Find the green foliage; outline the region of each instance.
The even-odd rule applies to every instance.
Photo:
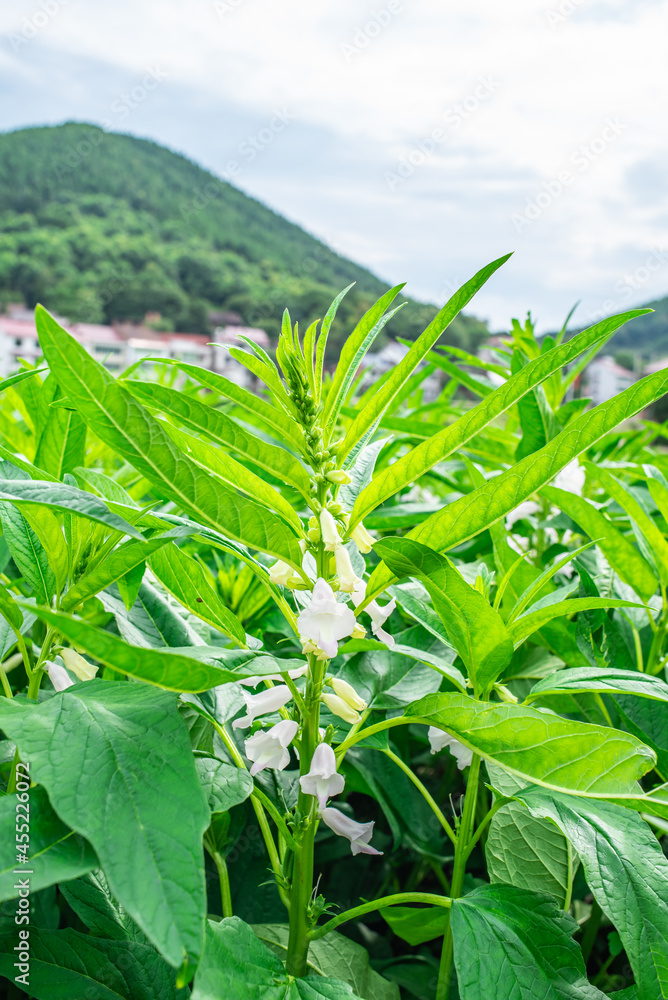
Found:
[[[265,385],[255,394],[192,364],[167,366],[157,380],[114,378],[40,306],[36,318],[49,373],[23,370],[0,385],[0,895],[0,971],[13,979],[23,865],[31,880],[30,996],[164,1000],[265,997],[272,1000],[504,1000],[512,996],[553,1000],[623,995],[655,1000],[668,996],[668,871],[662,839],[668,829],[668,612],[665,597],[668,520],[668,464],[654,424],[636,415],[666,390],[666,374],[651,375],[596,409],[568,397],[581,366],[637,311],[607,320],[574,338],[536,338],[529,318],[482,361],[448,341],[472,295],[504,260],[479,270],[415,339],[402,363],[370,385],[356,370],[376,336],[398,323],[398,287],[361,305],[347,289],[303,334],[286,311],[274,360],[258,348],[242,358]],[[177,173],[190,167],[141,142],[128,196],[161,227],[170,221],[159,209],[170,177],[144,175],[145,156]],[[39,158],[12,197],[69,233],[68,199],[58,204]],[[339,344],[345,326],[354,328],[331,380],[323,376],[325,343]],[[111,168],[136,140],[105,136]],[[94,187],[102,170],[97,151],[80,168]],[[203,295],[206,275],[193,265],[186,280]],[[440,372],[437,398],[425,394],[425,380]],[[63,132],[20,133],[19,143]],[[20,817],[30,811],[29,836],[22,840]]]

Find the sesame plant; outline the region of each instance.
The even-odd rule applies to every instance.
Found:
[[[668,465],[659,426],[636,417],[668,390],[668,372],[651,374],[597,408],[571,393],[580,372],[616,330],[644,309],[609,318],[574,336],[536,339],[530,318],[482,360],[440,341],[448,326],[507,258],[484,267],[454,295],[391,371],[370,382],[364,358],[390,318],[401,285],[384,294],[352,331],[331,374],[325,367],[327,337],[345,290],[323,318],[300,333],[286,312],[274,359],[251,341],[229,351],[259,382],[257,393],[192,364],[154,359],[115,378],[40,306],[36,314],[45,365],[19,371],[0,384],[1,666],[0,971],[16,992],[39,998],[245,1000],[455,1000],[668,997],[668,866],[662,839],[668,830],[668,603]]]

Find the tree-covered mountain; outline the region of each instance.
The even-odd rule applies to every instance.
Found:
[[[321,317],[336,293],[353,281],[357,283],[341,307],[337,335],[342,338],[355,320],[387,287],[367,270],[342,257],[292,223],[185,158],[153,142],[102,130],[89,124],[69,123],[55,127],[30,128],[0,135],[0,303],[21,300],[30,308],[38,301],[75,322],[142,321],[147,312],[161,313],[164,329],[210,333],[212,311],[235,311],[250,325],[261,326],[276,335],[284,306],[301,322]],[[410,301],[391,322],[393,336],[415,337],[434,315],[434,307]],[[488,333],[484,324],[471,317],[458,318],[443,339],[471,349]]]
[[[629,352],[645,361],[652,361],[668,355],[668,297],[647,304],[654,312],[638,318],[623,327],[610,342],[614,351],[624,351]]]

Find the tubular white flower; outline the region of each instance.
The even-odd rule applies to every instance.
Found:
[[[321,819],[337,835],[345,837],[350,841],[352,854],[356,855],[362,853],[372,855],[379,855],[383,853],[372,847],[369,842],[373,834],[374,822],[359,823],[348,817],[338,809],[330,807],[321,810]]]
[[[457,768],[461,770],[471,765],[473,755],[473,751],[470,750],[452,736],[435,727],[429,727],[428,736],[432,754],[439,752],[447,747],[452,755],[457,759]]]
[[[280,685],[263,690],[257,694],[251,694],[245,691],[242,692],[248,714],[232,723],[234,729],[240,728],[244,729],[249,727],[258,716],[276,711],[284,706],[293,697],[288,685]]]
[[[60,654],[68,670],[73,673],[79,680],[84,681],[92,680],[98,672],[98,667],[89,663],[77,652],[73,649],[69,648],[63,648]]]
[[[356,525],[350,536],[357,546],[361,553],[369,553],[376,540],[368,531],[364,526],[362,522],[361,522]]]
[[[290,756],[287,748],[296,735],[299,727],[297,721],[283,720],[270,729],[259,731],[245,741],[245,755],[253,764],[249,772],[253,776],[268,767],[278,770],[284,769],[289,762]]]
[[[317,650],[319,658],[331,658],[337,655],[338,648],[338,640],[351,635],[356,623],[354,612],[344,604],[337,602],[331,587],[324,579],[319,578],[316,582],[309,604],[302,610],[297,620],[299,635],[305,651],[313,652]]]
[[[320,524],[322,541],[324,542],[325,551],[334,552],[343,545],[335,519],[328,509],[323,508],[320,513]]]
[[[320,810],[325,809],[328,798],[339,794],[343,791],[345,783],[344,777],[337,772],[336,758],[331,746],[325,743],[320,743],[314,753],[309,772],[300,778],[300,785],[303,792],[318,799]]]
[[[360,711],[368,707],[366,702],[359,695],[353,687],[345,680],[336,677],[331,680],[331,685],[335,694],[348,703],[351,708]]]
[[[363,582],[354,572],[348,551],[343,545],[335,550],[335,557],[336,569],[339,580],[340,589],[345,593],[354,594]]]
[[[349,723],[354,724],[362,720],[358,712],[349,705],[344,699],[333,693],[325,692],[321,698],[322,702],[328,707],[331,712]]]
[[[553,481],[554,486],[568,492],[581,496],[585,481],[586,475],[584,468],[580,466],[577,458],[575,458],[559,472]]]
[[[366,595],[366,584],[363,580],[359,580],[355,588],[352,593],[352,598],[353,606],[356,608],[362,603]]]
[[[52,684],[57,692],[63,691],[74,684],[64,667],[50,661],[46,661],[47,671]]]
[[[369,614],[372,620],[372,631],[378,640],[385,643],[388,647],[392,648],[395,644],[394,638],[381,627],[396,608],[396,600],[393,598],[387,605],[380,607],[374,599],[367,605],[366,610]]]

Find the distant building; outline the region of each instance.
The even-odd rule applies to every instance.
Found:
[[[255,381],[251,373],[228,353],[227,347],[234,345],[247,350],[246,345],[238,340],[239,333],[266,349],[271,345],[265,330],[234,325],[218,327],[211,337],[186,333],[158,333],[145,326],[127,323],[110,326],[84,323],[71,323],[59,317],[59,322],[75,336],[85,349],[111,372],[117,375],[143,358],[154,357],[177,360],[211,370],[224,375],[237,384],[251,388]],[[42,356],[32,311],[15,306],[10,307],[6,315],[0,315],[0,378],[18,370],[22,360],[33,366]]]
[[[647,365],[643,371],[643,375],[653,374],[668,368],[668,357],[663,357]]]
[[[614,358],[608,355],[604,355],[595,359],[586,369],[583,395],[592,397],[592,404],[597,405],[607,401],[633,384],[637,378],[636,374],[628,369],[622,367],[615,362]]]

